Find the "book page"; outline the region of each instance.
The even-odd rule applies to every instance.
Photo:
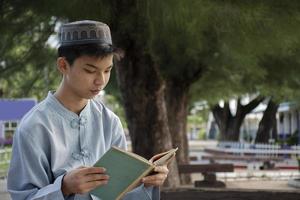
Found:
[[[148,174],[152,171],[155,166],[150,162],[144,158],[142,159],[138,156],[132,154],[122,149],[116,147],[112,147],[92,166],[98,167],[102,167],[106,168],[106,174],[110,176],[108,183],[94,189],[89,193],[100,198],[103,200],[117,200],[123,198],[121,197],[140,183],[140,179]]]
[[[168,164],[171,160],[176,154],[176,152],[178,149],[177,147],[176,149],[172,149],[166,152],[159,154],[155,155],[152,160],[153,164],[157,166],[160,166]]]

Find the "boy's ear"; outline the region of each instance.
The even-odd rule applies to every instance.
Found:
[[[65,58],[63,57],[58,57],[57,60],[57,67],[61,74],[65,74],[69,66],[69,64]]]

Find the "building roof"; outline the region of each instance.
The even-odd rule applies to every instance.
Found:
[[[297,106],[298,105],[294,102],[282,102],[284,103],[280,103],[278,108],[277,112],[287,112],[291,110],[291,109],[295,109]],[[267,107],[267,104],[263,103],[259,104],[251,113],[263,113]]]
[[[19,120],[33,107],[37,104],[37,101],[34,99],[17,99],[13,100],[5,99],[0,99],[0,120],[5,121],[10,121]]]

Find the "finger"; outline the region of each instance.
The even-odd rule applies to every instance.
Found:
[[[167,174],[169,173],[169,171],[167,167],[168,166],[156,166],[154,169],[155,172]]]
[[[143,184],[144,183],[155,182],[157,180],[162,181],[160,180],[164,181],[166,179],[167,175],[165,174],[155,174],[157,175],[147,176],[142,179]]]
[[[85,176],[85,181],[87,182],[96,181],[100,181],[109,180],[109,176],[104,174],[89,174]]]
[[[108,180],[102,180],[100,181],[94,181],[86,183],[86,187],[90,190],[94,189],[94,188],[108,184]]]
[[[76,193],[83,194],[89,192],[97,187],[102,186],[107,184],[108,182],[107,180],[104,180],[100,181],[96,181],[88,182],[84,184],[81,185],[78,189]]]
[[[102,174],[106,172],[106,169],[102,167],[88,167],[80,169],[82,173],[87,174]]]
[[[164,180],[153,180],[145,182],[144,181],[144,185],[147,187],[148,186],[161,186],[164,182]]]
[[[155,162],[153,161],[160,159],[158,158],[162,157],[162,155],[156,155],[154,156],[148,161],[153,162]]]

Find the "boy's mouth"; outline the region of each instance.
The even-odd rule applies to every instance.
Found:
[[[100,90],[96,89],[98,90],[90,90],[93,94],[97,94],[102,90]]]

